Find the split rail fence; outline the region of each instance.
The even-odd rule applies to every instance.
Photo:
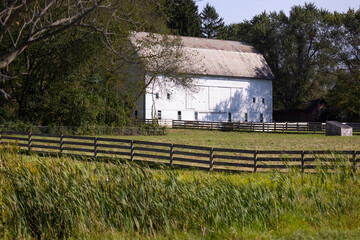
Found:
[[[302,172],[307,172],[311,173],[316,172],[319,168],[331,171],[338,167],[342,167],[346,166],[355,171],[360,161],[360,151],[272,151],[246,150],[185,145],[111,138],[98,137],[60,135],[53,135],[34,133],[22,133],[18,132],[2,131],[0,135],[0,144],[4,147],[11,147],[15,146],[20,149],[41,153],[74,155],[92,158],[119,158],[135,162],[142,162],[150,165],[155,164],[161,164],[183,168],[194,168],[206,170],[217,170],[241,172],[264,172],[276,169],[282,171],[288,171],[291,169],[297,169]]]
[[[311,133],[324,134],[326,131],[326,123],[318,122],[298,122],[294,123],[288,122],[228,122],[217,122],[195,121],[191,121],[173,120],[172,127],[174,128],[197,129],[220,130],[236,131],[253,132],[266,132],[289,133]],[[353,127],[353,133],[360,134],[360,123],[343,123]]]

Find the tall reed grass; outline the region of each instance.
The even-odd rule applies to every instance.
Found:
[[[325,170],[316,175],[302,174],[295,170],[291,173],[284,173],[232,175],[192,172],[193,177],[184,178],[181,171],[165,169],[154,170],[129,163],[109,164],[94,162],[80,162],[68,157],[40,157],[36,155],[26,156],[11,150],[1,150],[0,181],[0,212],[1,216],[0,229],[0,239],[53,239],[82,238],[104,232],[125,232],[131,236],[153,237],[158,236],[170,236],[177,232],[187,232],[210,238],[221,237],[235,238],[249,234],[280,234],[300,229],[315,231],[322,229],[337,229],[349,231],[358,230],[359,224],[360,189],[359,178],[350,169],[332,168],[331,175]]]

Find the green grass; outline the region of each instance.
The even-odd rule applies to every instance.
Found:
[[[29,156],[21,155],[15,151],[1,150],[0,155],[1,159],[0,180],[0,239],[60,239],[64,238],[79,239],[129,239],[133,238],[154,239],[342,239],[358,239],[360,235],[360,176],[353,174],[349,168],[339,167],[335,174],[327,174],[322,171],[316,175],[302,174],[296,171],[286,174],[275,172],[264,174],[239,174],[206,172],[187,170],[151,169],[128,163],[108,164],[94,162],[76,161],[71,158],[42,158],[36,155]]]
[[[201,130],[191,130],[169,129],[167,135],[163,136],[121,136],[120,138],[137,140],[141,140],[179,144],[185,144],[212,147],[219,147],[245,149],[256,150],[360,150],[360,135],[355,135],[351,137],[326,136],[321,134],[292,134],[270,133],[256,133],[211,131]]]

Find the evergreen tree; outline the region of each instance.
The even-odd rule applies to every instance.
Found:
[[[207,38],[215,38],[219,39],[224,37],[225,30],[225,26],[223,20],[223,18],[220,18],[219,15],[214,7],[208,4],[207,4],[203,10],[200,15],[202,20],[202,31],[203,35]]]
[[[201,20],[200,16],[198,12],[198,8],[193,0],[165,0],[164,5],[165,5],[164,9],[165,15],[167,19],[167,24],[174,34],[177,34],[183,36],[190,36],[197,37],[201,36]]]

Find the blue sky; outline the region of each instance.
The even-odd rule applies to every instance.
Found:
[[[291,0],[249,0],[245,1],[241,0],[195,0],[199,8],[199,12],[201,12],[204,6],[208,3],[215,7],[220,16],[223,17],[226,24],[236,23],[241,22],[246,19],[246,20],[250,20],[254,16],[266,10],[267,12],[274,11],[279,12],[277,11],[283,10],[287,15],[293,5],[303,5],[307,2],[311,2],[315,4],[318,8],[322,8],[331,11],[346,12],[349,8],[360,9],[360,0],[315,0],[311,1]]]

